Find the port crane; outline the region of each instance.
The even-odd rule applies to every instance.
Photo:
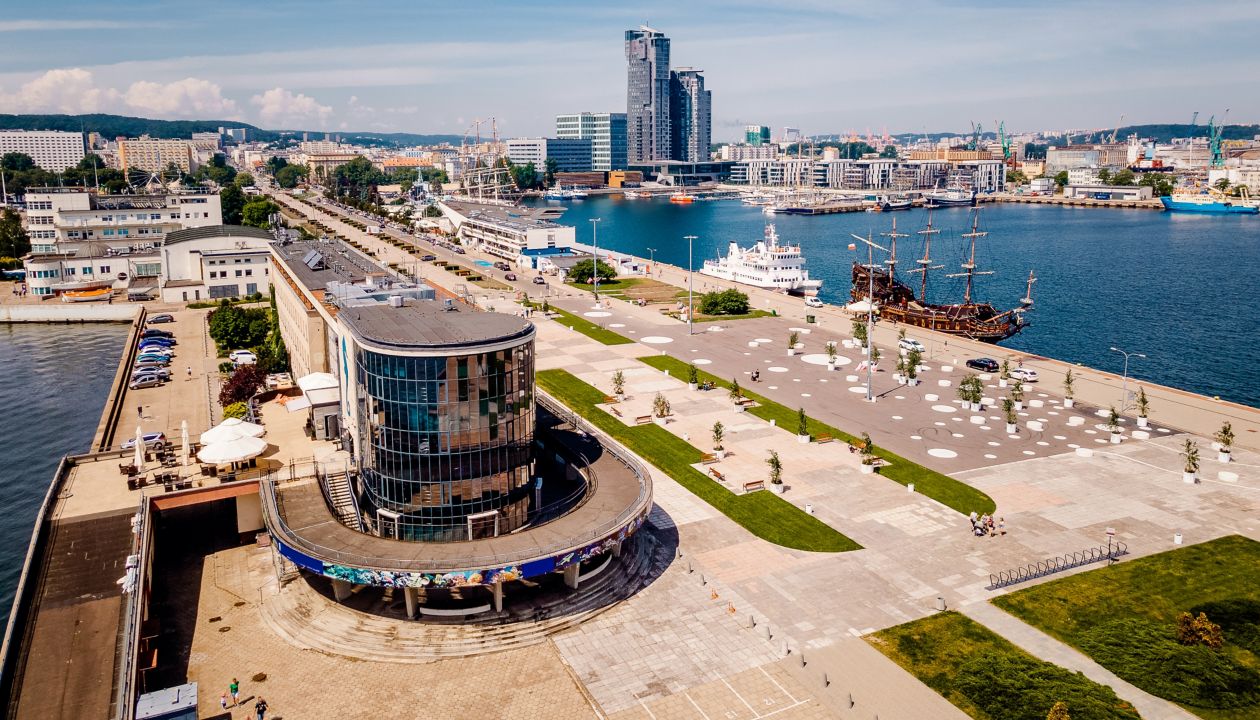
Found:
[[[1197,123],[1197,118],[1199,115],[1199,111],[1194,111],[1192,115],[1192,119],[1190,124],[1193,128]]]
[[[974,122],[971,123],[972,127],[972,138],[967,145],[967,150],[979,150],[980,148],[981,137],[983,132],[981,124]]]
[[[1107,140],[1107,144],[1115,144],[1119,130],[1122,127],[1125,116],[1123,113],[1120,117],[1119,123],[1116,127],[1112,132]]]
[[[1216,125],[1214,115],[1210,118],[1208,126],[1208,138],[1211,157],[1210,166],[1214,168],[1219,168],[1224,166],[1224,159],[1222,147],[1222,134],[1229,109],[1228,107],[1222,117],[1222,124]]]
[[[1015,165],[1015,159],[1012,155],[1011,150],[1011,140],[1010,136],[1006,135],[1004,129],[1004,121],[994,121],[998,129],[998,138],[1002,149],[1003,159],[1007,165]]]

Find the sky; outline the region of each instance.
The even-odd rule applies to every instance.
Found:
[[[475,0],[460,3],[292,0],[130,0],[126,4],[66,0],[48,5],[18,2],[0,14],[0,113],[113,113],[157,118],[240,120],[265,128],[462,134],[478,119],[495,118],[502,137],[553,135],[556,113],[625,111],[624,31],[648,23],[671,38],[673,65],[702,68],[713,97],[713,140],[735,140],[747,124],[800,128],[805,134],[968,131],[973,120],[990,129],[1001,119],[1009,132],[1112,127],[1120,123],[1187,122],[1196,110],[1202,123],[1229,110],[1229,122],[1260,123],[1260,3],[1255,0],[1147,1],[905,0],[730,0],[546,2]]]

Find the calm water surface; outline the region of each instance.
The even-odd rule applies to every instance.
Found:
[[[978,265],[996,274],[977,279],[976,298],[1009,309],[1023,296],[1029,269],[1037,272],[1031,326],[1004,346],[1120,373],[1124,358],[1108,349],[1112,346],[1148,355],[1131,361],[1132,376],[1256,406],[1260,404],[1260,325],[1256,296],[1260,285],[1260,218],[1186,215],[1146,210],[1115,210],[990,203],[980,211],[980,226],[990,234],[978,242]],[[747,246],[761,238],[765,222],[774,220],[782,240],[801,243],[811,275],[825,280],[821,299],[838,304],[848,299],[850,264],[859,254],[847,249],[851,233],[879,235],[896,218],[899,232],[915,232],[926,224],[927,210],[892,213],[852,213],[814,217],[761,215],[760,209],[730,201],[700,202],[684,207],[663,200],[631,200],[609,197],[571,202],[561,222],[577,226],[579,241],[590,244],[590,218],[598,217],[599,246],[647,257],[653,247],[659,260],[687,267],[687,235],[695,235],[695,264],[718,255],[732,238]],[[933,224],[943,230],[932,245],[932,259],[946,267],[933,274],[928,296],[938,301],[961,301],[962,279],[946,279],[943,274],[957,271],[967,245],[958,235],[970,228],[970,211],[959,208],[935,211]],[[919,235],[899,241],[899,268],[909,269],[923,250]]]
[[[0,325],[0,368],[5,369],[0,389],[0,407],[6,408],[0,443],[0,521],[0,612],[7,618],[36,515],[62,455],[88,451],[130,327],[124,324],[100,324],[96,325]]]

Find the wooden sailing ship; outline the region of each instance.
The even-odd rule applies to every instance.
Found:
[[[906,272],[920,275],[918,291],[898,280],[896,274],[897,259],[896,244],[898,238],[909,237],[907,233],[897,233],[895,218],[891,232],[881,234],[889,239],[888,257],[879,268],[872,256],[868,264],[853,262],[851,298],[857,303],[872,298],[881,319],[995,343],[1015,335],[1029,324],[1023,314],[1032,307],[1031,288],[1036,279],[1030,270],[1025,296],[1018,307],[999,312],[991,303],[973,301],[974,278],[979,275],[991,275],[993,271],[978,271],[976,263],[976,240],[988,234],[978,230],[978,209],[974,214],[971,231],[962,235],[969,240],[970,249],[966,261],[961,264],[962,272],[946,275],[951,278],[962,277],[966,280],[963,302],[955,304],[934,304],[927,301],[928,272],[944,267],[933,263],[930,254],[932,238],[941,231],[932,225],[932,216],[929,211],[927,227],[919,232],[924,240],[924,255],[915,261],[917,267]]]

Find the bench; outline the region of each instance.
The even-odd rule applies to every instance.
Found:
[[[708,474],[720,482],[725,482],[725,476],[715,468],[711,468],[708,470]]]
[[[828,434],[822,434],[815,436],[814,441],[817,443],[827,443],[832,442],[836,439]]]
[[[748,406],[754,404],[755,400],[754,402],[751,398],[742,397],[735,401],[734,402],[735,405],[744,406]]]
[[[613,404],[618,402],[618,399],[614,396],[609,396],[605,395],[603,399],[603,404]]]
[[[868,444],[859,442],[855,443],[851,442],[849,445],[849,451],[852,453],[865,453],[868,449]]]
[[[652,422],[652,415],[647,415],[645,416],[637,416],[634,421],[636,425],[648,424]]]
[[[430,608],[422,605],[417,608],[420,614],[429,616],[450,617],[460,617],[488,612],[492,609],[490,604],[483,605],[466,608],[445,609],[441,608]]]
[[[756,480],[743,483],[743,489],[744,493],[754,492],[755,491],[764,490],[764,480]]]
[[[611,405],[607,406],[608,411],[614,415],[619,418],[623,417],[622,413],[615,407]]]
[[[701,464],[706,465],[714,464],[720,461],[715,454],[711,453],[703,453],[701,457]]]

